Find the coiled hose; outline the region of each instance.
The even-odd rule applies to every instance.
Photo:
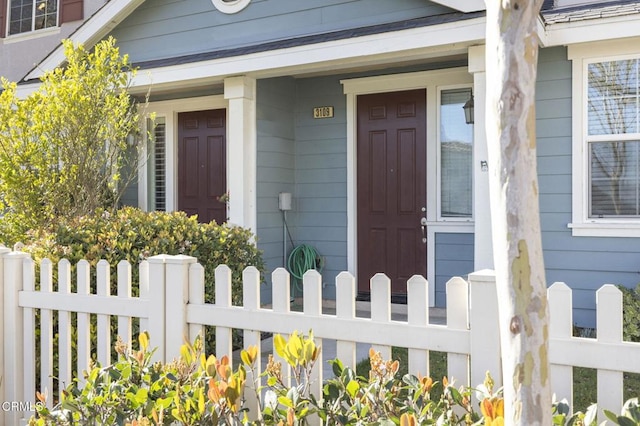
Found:
[[[302,293],[301,283],[304,273],[311,269],[321,272],[324,266],[324,260],[315,248],[309,245],[301,244],[294,248],[289,255],[287,263],[287,268],[292,276],[294,277],[294,282],[298,291]]]

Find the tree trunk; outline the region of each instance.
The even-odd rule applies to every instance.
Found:
[[[548,355],[548,310],[540,228],[536,163],[535,110],[535,87],[538,51],[536,27],[542,0],[491,0],[487,2],[487,79],[488,83],[486,124],[489,154],[491,207],[494,255],[499,300],[505,301],[499,309],[505,405],[505,425],[551,425],[551,397]]]

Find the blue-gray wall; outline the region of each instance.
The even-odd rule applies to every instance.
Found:
[[[567,58],[566,48],[541,49],[539,60],[538,77],[536,88],[538,172],[539,176],[541,220],[544,255],[548,284],[561,280],[573,289],[574,322],[582,326],[595,326],[595,291],[604,284],[609,283],[635,286],[640,280],[640,241],[636,238],[613,238],[573,237],[567,225],[572,221],[571,204],[572,163],[571,114],[571,63]]]
[[[210,0],[153,0],[144,3],[128,17],[112,32],[123,52],[129,53],[134,62],[247,46],[302,36],[440,14],[451,11],[447,8],[422,0],[252,0],[247,8],[236,14],[223,14],[216,9]]]
[[[473,271],[474,265],[474,234],[470,233],[455,233],[435,232],[435,306],[440,307],[446,307],[446,284],[453,276],[460,276],[464,278]]]
[[[257,84],[257,126],[258,136],[257,173],[258,247],[263,250],[268,273],[283,265],[283,214],[278,208],[278,192],[290,192],[293,196],[292,210],[287,213],[287,221],[293,242],[293,247],[287,236],[287,256],[295,245],[306,244],[313,246],[324,257],[325,265],[322,272],[325,298],[335,298],[335,276],[346,268],[346,100],[338,77],[300,79],[286,78],[260,79]],[[334,117],[320,120],[313,119],[313,106],[334,106]],[[297,296],[298,290],[294,285],[293,293]]]
[[[257,81],[257,225],[258,247],[262,250],[267,270],[267,288],[263,289],[263,300],[270,300],[270,274],[275,268],[283,266],[283,216],[278,207],[278,193],[283,192],[294,192],[295,145],[294,113],[296,85],[293,78],[285,77]],[[288,222],[292,225],[293,216],[289,215]]]
[[[296,100],[296,235],[297,243],[305,243],[313,245],[325,259],[323,275],[324,290],[323,295],[327,298],[335,298],[335,277],[338,273],[347,269],[347,248],[346,244],[347,230],[347,201],[346,197],[347,185],[346,100],[339,77],[322,77],[298,80]],[[334,106],[334,118],[313,119],[313,107]]]

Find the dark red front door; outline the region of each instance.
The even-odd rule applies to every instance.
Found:
[[[425,214],[423,210],[426,205],[426,90],[408,91],[357,96],[357,249],[358,291],[361,296],[369,292],[369,280],[376,273],[383,272],[392,279],[392,293],[398,296],[406,295],[406,281],[415,274],[426,276],[426,245],[423,241],[421,219]]]
[[[215,219],[217,223],[227,222],[226,204],[219,201],[219,197],[227,191],[226,178],[226,109],[178,113],[178,209],[190,215],[197,214],[199,222],[208,222]]]

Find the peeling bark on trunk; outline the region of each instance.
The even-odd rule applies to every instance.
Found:
[[[489,154],[491,207],[494,254],[499,299],[506,302],[500,304],[500,328],[505,401],[505,425],[551,425],[551,398],[548,353],[548,311],[540,229],[536,159],[535,114],[535,86],[538,52],[536,25],[543,0],[487,0],[487,7],[487,100],[486,124]]]

